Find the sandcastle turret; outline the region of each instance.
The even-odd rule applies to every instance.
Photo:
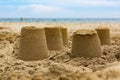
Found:
[[[62,50],[63,48],[63,43],[61,31],[60,27],[45,27],[45,31],[46,37],[48,48],[50,50]]]
[[[96,57],[100,57],[102,54],[101,46],[99,38],[97,32],[94,30],[87,30],[81,29],[83,30],[79,30],[74,33],[73,37],[72,46],[72,50],[71,51],[73,56],[78,57],[84,57],[89,58]]]
[[[110,29],[108,28],[104,28],[100,27],[102,28],[97,28],[95,29],[97,32],[101,42],[101,45],[110,45]]]
[[[28,27],[24,27],[21,29],[21,33],[20,46],[18,57],[18,58],[23,60],[30,61],[40,60],[44,59],[48,57],[48,52],[46,40],[45,33],[43,28]]]
[[[66,45],[68,44],[68,35],[67,28],[61,27],[62,38],[63,40],[63,44]]]

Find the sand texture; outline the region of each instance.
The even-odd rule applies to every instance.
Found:
[[[0,80],[120,80],[120,23],[24,23],[26,22],[18,23],[9,22],[5,23],[0,23]],[[47,26],[62,26],[67,28],[68,30],[68,45],[65,45],[65,48],[62,50],[58,51],[52,50],[54,51],[49,51],[49,57],[43,60],[33,61],[25,61],[18,59],[17,58],[19,52],[20,36],[21,38],[20,32],[21,28],[25,26],[31,26],[42,27],[42,28]],[[102,50],[102,56],[97,58],[96,57],[92,58],[74,57],[72,57],[71,50],[72,47],[72,43],[73,33],[80,29],[94,29],[100,26],[108,26],[110,29],[110,33],[111,45],[103,45],[101,46]]]

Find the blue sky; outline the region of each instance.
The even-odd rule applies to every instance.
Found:
[[[120,18],[120,0],[0,0],[0,18],[17,18],[21,17],[32,18]]]

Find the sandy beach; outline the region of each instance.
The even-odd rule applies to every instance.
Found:
[[[120,75],[119,77],[120,71],[120,23],[46,23],[34,22],[30,23],[24,22],[0,22],[0,80],[120,80]],[[18,59],[17,60],[18,51],[19,53],[20,36],[21,38],[20,32],[22,27],[25,27],[23,26],[27,26],[44,27],[49,27],[60,26],[64,27],[68,29],[68,45],[65,46],[64,50],[58,51],[49,51],[49,57],[43,60],[33,61],[25,61]],[[99,58],[86,58],[80,57],[82,58],[77,57],[73,58],[72,56],[71,58],[71,50],[73,34],[76,30],[83,29],[94,29],[101,26],[103,27],[107,27],[110,29],[110,33],[111,45],[105,45],[101,46],[102,48],[103,53],[101,57]]]

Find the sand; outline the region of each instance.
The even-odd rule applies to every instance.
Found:
[[[120,23],[26,23],[24,22],[20,23],[9,22],[5,23],[0,23],[0,80],[120,80],[120,75],[119,77],[120,71],[120,27]],[[63,26],[67,28],[68,28],[68,32],[69,40],[68,45],[66,45],[65,49],[60,51],[49,51],[49,57],[43,60],[35,61],[25,61],[17,59],[18,52],[19,48],[20,34],[20,29],[24,26],[30,26],[28,25],[33,26],[39,27],[50,26]],[[110,32],[111,45],[105,45],[101,46],[103,51],[103,55],[99,58],[78,58],[80,57],[73,58],[71,55],[71,51],[72,35],[76,30],[81,29],[94,29],[97,27],[102,26],[102,25],[106,26],[110,26],[109,27],[111,31]]]

